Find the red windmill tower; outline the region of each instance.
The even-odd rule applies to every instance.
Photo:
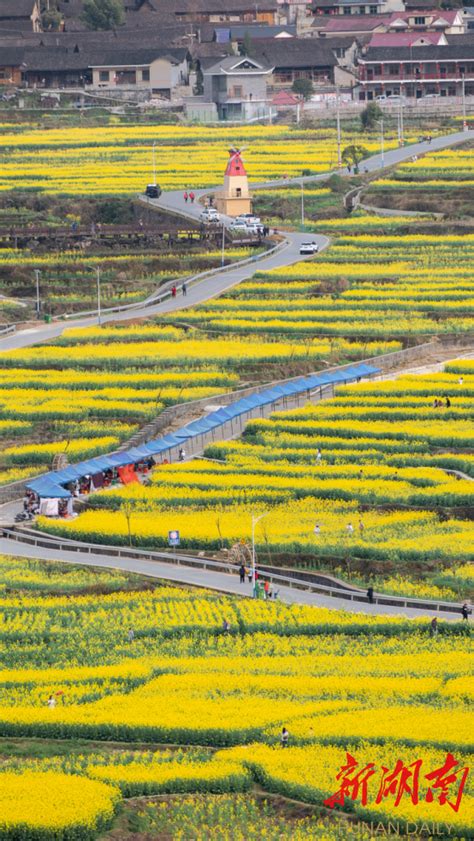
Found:
[[[229,160],[225,171],[223,192],[216,194],[216,201],[217,209],[223,214],[234,217],[244,213],[250,213],[252,209],[252,204],[249,192],[247,173],[242,158],[243,148],[239,149],[233,146],[229,149]]]

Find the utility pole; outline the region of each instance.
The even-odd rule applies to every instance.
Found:
[[[384,122],[383,118],[379,121],[381,128],[381,139],[380,137],[381,143],[381,168],[383,169],[385,164],[384,147]]]
[[[252,594],[255,599],[257,595],[256,584],[256,563],[255,540],[255,525],[270,512],[266,512],[258,516],[252,515]]]
[[[101,310],[101,290],[100,279],[101,281],[100,274],[100,267],[96,267],[97,291],[97,301],[98,323],[99,327],[102,325]]]
[[[301,180],[301,224],[304,229],[305,222],[305,218],[304,197],[304,182],[305,181]]]
[[[338,169],[342,169],[341,144],[341,136],[340,113],[339,88],[336,88],[336,113],[337,135],[337,161]]]
[[[156,141],[153,141],[152,153],[153,163],[153,183],[156,187]]]
[[[221,266],[224,267],[225,263],[225,224],[223,221],[222,226],[222,233],[221,254]]]
[[[401,87],[400,89],[400,97],[399,120],[399,134],[400,146],[404,147],[404,126],[403,103],[403,95]]]
[[[35,268],[34,272],[36,281],[36,314],[38,319],[40,316],[40,307],[41,309],[40,300],[40,296],[39,279],[41,271]]]
[[[463,127],[463,131],[467,131],[466,108],[465,85],[465,75],[463,72],[462,77],[462,107]]]
[[[96,274],[97,292],[97,307],[98,325],[101,326],[102,324],[101,298],[101,284],[100,267],[96,266],[97,267],[88,266],[93,272],[94,270]]]

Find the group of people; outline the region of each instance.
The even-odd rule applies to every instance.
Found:
[[[189,191],[185,191],[183,195],[185,203],[187,203],[189,198],[190,204],[194,203],[195,197],[195,195],[193,191],[187,192]]]
[[[187,297],[187,286],[186,282],[183,282],[181,286],[181,290],[183,297]],[[176,284],[172,284],[174,285],[171,288],[171,294],[172,298],[176,298],[178,290]]]
[[[278,597],[278,591],[274,591],[271,582],[267,580],[262,581],[257,570],[255,570],[255,586],[257,598],[262,598],[266,600]],[[242,563],[239,568],[239,577],[241,583],[245,583],[246,577],[251,585],[253,579],[253,571],[251,567],[247,567]]]
[[[466,601],[461,607],[461,611],[462,620],[467,622],[469,621],[469,617],[472,613],[472,609]],[[439,626],[437,617],[434,617],[430,623],[430,637],[436,637],[438,633]]]
[[[450,398],[446,395],[443,399],[435,398],[434,402],[433,403],[433,408],[450,408],[451,404],[451,402]]]
[[[345,530],[347,535],[352,536],[354,533],[354,525],[350,522],[346,525]],[[361,519],[359,522],[358,528],[360,536],[363,537],[365,529],[365,525]],[[317,536],[321,535],[321,527],[319,523],[316,523],[312,532]]]

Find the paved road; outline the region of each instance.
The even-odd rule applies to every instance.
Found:
[[[237,575],[233,575],[163,562],[121,558],[115,556],[80,554],[74,551],[70,552],[26,545],[0,538],[0,554],[63,562],[69,564],[78,564],[100,568],[111,568],[144,575],[173,582],[197,586],[216,590],[226,594],[234,594],[251,597],[251,585],[247,583],[241,585]],[[402,615],[408,618],[426,618],[427,622],[435,615],[450,620],[461,620],[459,613],[438,613],[434,611],[383,605],[371,605],[364,603],[353,603],[346,600],[282,586],[279,590],[279,601],[291,604],[301,604],[345,610],[356,613],[391,616]]]
[[[285,232],[286,247],[277,254],[261,259],[258,263],[224,272],[219,272],[190,287],[186,298],[179,296],[174,299],[169,299],[160,304],[145,305],[141,308],[132,308],[128,311],[103,316],[103,321],[124,320],[135,317],[144,317],[160,313],[168,313],[190,307],[216,296],[227,289],[252,276],[255,270],[265,270],[291,264],[301,259],[299,252],[299,244],[304,240],[309,238],[307,234]],[[0,352],[30,345],[58,337],[66,327],[87,327],[97,323],[97,316],[90,316],[48,325],[40,324],[0,339]],[[435,138],[430,143],[424,142],[385,152],[383,165],[387,167],[409,159],[413,156],[448,147],[464,142],[472,136],[473,131],[454,133]],[[192,205],[185,202],[181,191],[172,191],[149,203],[193,219],[198,218],[202,208],[199,203]],[[333,173],[322,173],[317,175],[296,179],[286,179],[250,185],[252,189],[310,182],[328,178]],[[361,170],[374,171],[382,167],[381,154],[369,158],[361,163]],[[329,241],[326,237],[310,235],[311,240],[317,241],[321,249],[327,246]],[[195,191],[197,197],[214,190],[208,189]],[[341,170],[341,175],[348,176],[347,170]],[[227,224],[232,220],[226,218]]]
[[[285,233],[286,242],[284,248],[277,253],[244,267],[238,267],[225,272],[219,272],[189,288],[187,297],[167,300],[161,303],[118,314],[104,315],[104,321],[152,315],[156,313],[176,311],[192,306],[217,295],[252,275],[256,269],[263,270],[291,264],[301,259],[299,253],[299,245],[309,235],[294,233]],[[248,585],[241,586],[234,576],[186,567],[176,567],[156,562],[120,559],[100,555],[81,557],[81,563],[101,567],[112,567],[175,581],[213,588],[226,592],[250,595]],[[302,603],[367,613],[395,615],[400,613],[409,617],[419,616],[423,612],[411,609],[377,605],[353,604],[344,600],[281,587],[280,600],[290,603]],[[464,131],[434,139],[430,145],[426,142],[386,152],[383,163],[379,154],[362,163],[361,168],[371,171],[400,162],[425,152],[448,147],[465,141],[469,135]],[[24,347],[59,336],[66,326],[90,326],[97,322],[97,317],[88,317],[57,324],[37,326],[0,339],[0,350],[5,352],[20,347]],[[0,553],[74,563],[78,562],[77,554],[14,544],[14,553],[10,542],[2,539],[0,543]],[[186,205],[180,191],[164,194],[156,203],[161,207],[194,218],[202,211],[199,205]],[[252,186],[254,190],[259,187],[285,185],[328,178],[329,173],[319,175]],[[328,245],[328,238],[320,236],[310,236],[319,243],[320,250]],[[1,513],[0,519],[10,514],[6,506]],[[445,618],[456,619],[459,615],[452,613]],[[200,195],[211,191],[203,190],[196,193]],[[427,611],[426,616],[430,616],[433,612]]]
[[[329,246],[329,240],[326,236],[295,233],[285,233],[285,241],[282,248],[266,257],[264,256],[243,266],[220,271],[194,284],[188,286],[187,296],[171,297],[160,303],[147,305],[117,313],[103,314],[102,322],[117,321],[150,316],[162,313],[177,312],[196,305],[217,296],[226,290],[251,277],[257,271],[267,271],[274,268],[291,265],[300,260],[312,258],[301,257],[299,253],[300,244],[308,239],[317,242],[320,251]],[[42,323],[37,326],[13,333],[0,340],[0,352],[29,346],[39,342],[56,338],[68,327],[89,327],[97,324],[97,316],[90,316],[46,325]],[[176,286],[180,286],[179,280]]]

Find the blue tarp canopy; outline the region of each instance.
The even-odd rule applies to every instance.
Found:
[[[355,376],[368,376],[380,373],[380,369],[366,364],[362,363],[353,369],[355,373]]]
[[[128,456],[130,460],[130,463],[136,463],[140,461],[145,457],[149,457],[150,453],[147,453],[145,448],[141,447],[135,447],[128,450],[123,454]]]
[[[178,446],[182,443],[180,439],[176,438],[174,435],[170,434],[161,439],[156,439],[147,443],[147,447],[152,455],[155,455],[171,449],[174,447]]]
[[[79,478],[82,474],[77,470],[77,466],[70,465],[63,469],[59,471],[52,472],[48,474],[48,478],[54,482],[59,484],[72,482]]]
[[[71,493],[60,485],[52,481],[47,476],[33,481],[26,486],[33,490],[41,498],[67,498],[71,497]]]
[[[173,448],[182,446],[184,441],[222,425],[236,417],[259,407],[270,404],[287,396],[331,384],[346,382],[380,373],[380,369],[362,362],[341,371],[334,371],[306,377],[290,382],[277,385],[240,399],[226,407],[222,407],[205,417],[193,422],[173,433],[126,451],[97,457],[47,474],[28,483],[27,487],[33,490],[41,497],[69,498],[72,494],[61,486],[87,475],[92,475],[112,467],[118,467],[136,463],[144,458],[157,455]]]

